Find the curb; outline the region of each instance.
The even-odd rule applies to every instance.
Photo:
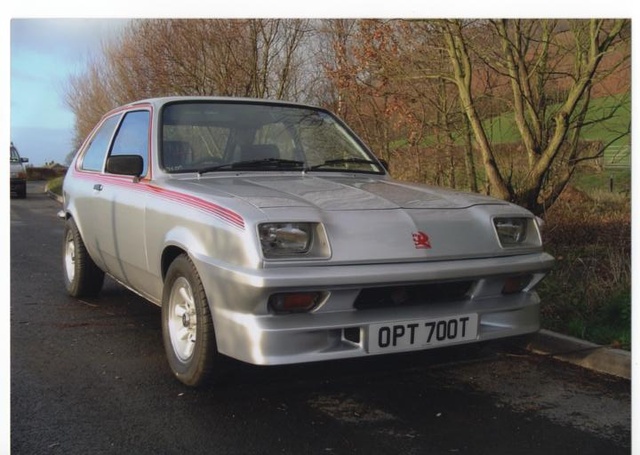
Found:
[[[610,348],[569,336],[543,329],[538,332],[529,336],[522,344],[523,348],[535,354],[546,356],[595,371],[630,380],[631,376],[631,352],[619,349]],[[45,188],[45,192],[51,198],[63,204],[63,198]]]
[[[53,199],[62,204],[63,203],[63,199],[62,197],[57,195],[48,189],[46,186],[44,192],[52,199]]]
[[[589,342],[565,335],[541,329],[538,333],[533,334],[523,342],[523,347],[533,353],[546,356],[599,372],[631,380],[631,352],[619,349],[615,349]]]
[[[47,192],[47,193],[50,198],[55,200],[61,204],[63,203],[63,199],[59,196],[51,192]]]

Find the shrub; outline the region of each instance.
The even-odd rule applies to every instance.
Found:
[[[556,257],[557,261],[555,268],[540,286],[539,292],[543,301],[542,306],[543,327],[602,344],[630,348],[631,280],[631,215],[629,198],[625,195],[600,192],[593,192],[592,197],[571,187],[560,201],[547,213],[544,233],[545,249]]]

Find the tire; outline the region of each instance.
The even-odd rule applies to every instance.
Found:
[[[24,199],[27,197],[27,193],[26,184],[24,186],[18,189],[17,194],[18,198],[23,199]]]
[[[68,293],[74,297],[83,297],[94,296],[98,294],[102,288],[104,280],[104,272],[100,269],[96,265],[89,255],[87,251],[76,224],[71,217],[65,223],[63,247],[63,269],[65,285]]]
[[[212,317],[202,282],[193,263],[186,254],[182,254],[173,261],[168,270],[164,283],[162,303],[162,326],[164,346],[169,364],[174,375],[184,384],[193,387],[202,385],[210,381],[219,362]]]

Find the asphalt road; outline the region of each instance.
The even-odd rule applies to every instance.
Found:
[[[99,298],[81,301],[67,296],[62,283],[61,252],[63,223],[55,217],[60,205],[40,192],[42,185],[31,184],[27,200],[11,199],[11,339],[11,454],[276,454],[605,454],[630,453],[631,440],[631,383],[525,352],[507,343],[365,359],[282,367],[254,367],[230,361],[225,378],[218,386],[195,390],[183,387],[169,372],[162,346],[159,309],[109,280]]]

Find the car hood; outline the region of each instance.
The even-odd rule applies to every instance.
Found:
[[[249,224],[272,220],[295,219],[314,220],[324,223],[332,250],[331,262],[347,264],[450,259],[499,256],[506,254],[498,243],[492,220],[493,216],[531,216],[526,210],[504,201],[480,195],[457,192],[426,186],[398,182],[382,177],[343,175],[247,175],[205,177],[198,179],[173,180],[167,185],[202,198],[226,201],[226,206],[244,215]]]
[[[464,208],[476,205],[507,205],[506,202],[485,196],[474,194],[458,192],[427,186],[410,184],[377,178],[346,176],[317,176],[313,175],[287,176],[264,176],[249,175],[225,178],[218,177],[174,182],[186,190],[202,195],[206,193],[218,194],[222,192],[246,202],[260,209],[276,208],[313,207],[325,211],[411,209],[447,209]]]

